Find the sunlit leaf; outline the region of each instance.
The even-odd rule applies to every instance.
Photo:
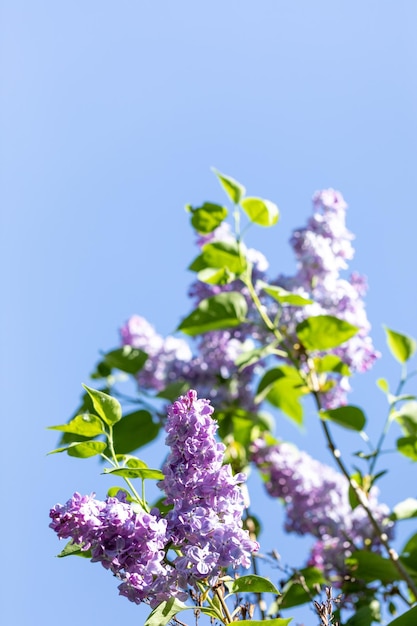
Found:
[[[401,559],[405,556],[409,556],[413,554],[417,554],[417,533],[415,533],[408,539],[403,548],[401,552]],[[417,559],[414,561],[417,562]]]
[[[232,593],[247,592],[262,593],[266,592],[273,593],[277,595],[280,594],[278,590],[272,582],[268,579],[258,575],[246,575],[238,578],[233,582],[232,587]]]
[[[226,269],[235,274],[240,274],[246,269],[247,265],[246,258],[240,251],[237,242],[233,241],[229,242],[223,241],[213,241],[215,242],[205,244],[202,248],[201,257],[207,268],[217,268]]]
[[[102,453],[106,449],[107,445],[105,442],[97,441],[86,441],[82,442],[76,442],[72,443],[67,446],[55,449],[48,454],[51,454],[65,452],[70,456],[81,458],[88,458]]]
[[[409,497],[395,505],[392,512],[391,519],[395,520],[399,520],[412,518],[417,517],[417,499]]]
[[[283,366],[267,371],[261,380],[258,387],[256,398],[257,403],[266,398],[272,405],[278,407],[298,425],[302,425],[303,412],[303,408],[300,402],[300,397],[305,394],[307,390],[297,370],[290,366]]]
[[[174,598],[170,598],[169,600],[163,602],[153,609],[149,616],[143,626],[166,626],[177,613],[188,608],[184,603]]]
[[[247,197],[242,200],[240,204],[247,215],[252,222],[260,226],[269,227],[275,225],[279,218],[279,210],[276,204],[268,200],[255,197]]]
[[[236,357],[235,362],[236,366],[242,369],[251,365],[273,354],[277,354],[277,348],[276,344],[269,344],[263,347],[253,349],[241,353]]]
[[[407,437],[402,437],[398,439],[396,443],[397,445],[397,449],[400,453],[414,461],[417,461],[417,436],[409,436]]]
[[[304,297],[298,294],[290,292],[281,287],[267,284],[262,281],[258,281],[257,286],[267,293],[275,300],[282,304],[287,304],[293,306],[304,306],[313,303],[313,300]]]
[[[244,321],[247,311],[247,304],[243,295],[238,292],[224,292],[201,301],[196,309],[180,323],[178,329],[189,335],[196,335],[215,330],[233,327],[238,325]]]
[[[98,414],[108,425],[112,425],[121,419],[122,415],[122,411],[120,403],[113,397],[101,391],[90,388],[86,385],[82,385],[92,399],[93,405],[95,410]]]
[[[331,372],[339,374],[342,376],[351,376],[351,371],[347,364],[342,361],[338,356],[332,354],[328,354],[322,357],[317,357],[313,359],[315,369],[319,373]]]
[[[116,496],[117,498],[121,491],[123,495],[127,502],[133,502],[132,496],[128,490],[119,486],[113,486],[115,487],[110,487],[107,491],[107,496],[115,498]]]
[[[409,360],[416,350],[417,344],[415,340],[411,337],[392,330],[385,326],[384,328],[386,333],[387,344],[392,354],[400,363],[404,363]]]
[[[340,345],[355,335],[358,331],[358,327],[336,317],[328,315],[317,315],[319,316],[309,317],[297,325],[296,330],[298,338],[307,350],[326,350]]]
[[[246,192],[246,190],[244,186],[233,178],[224,174],[223,174],[214,168],[211,169],[215,174],[219,180],[223,188],[231,201],[235,204],[239,204],[239,203]]]
[[[405,436],[417,437],[417,401],[411,401],[406,403],[399,409],[394,411],[392,414],[393,419],[399,424]]]
[[[227,268],[214,268],[208,267],[198,272],[197,276],[198,280],[207,284],[224,285],[229,283],[236,278],[234,274],[230,272]]]
[[[48,427],[48,429],[80,435],[87,437],[94,437],[103,433],[103,422],[99,417],[93,414],[85,413],[74,417],[70,422],[66,424]]]
[[[386,394],[389,393],[389,384],[387,380],[383,378],[379,378],[376,382],[377,386]]]
[[[63,550],[56,556],[59,558],[63,558],[69,556],[79,556],[85,558],[91,558],[91,550],[82,550],[82,544],[78,544],[73,542],[71,539],[65,546]]]
[[[292,622],[293,617],[274,617],[276,618],[270,619],[266,622],[263,620],[243,619],[238,622],[239,626],[265,626],[266,623],[269,626],[288,626],[289,623]]]
[[[134,468],[124,467],[122,468],[106,468],[103,473],[108,474],[120,476],[135,479],[133,478],[150,479],[159,480],[163,480],[164,475],[161,471],[157,469],[143,468]]]

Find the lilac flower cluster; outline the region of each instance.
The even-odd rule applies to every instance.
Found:
[[[295,325],[307,317],[322,314],[332,315],[341,318],[358,327],[359,331],[353,338],[330,352],[339,356],[353,371],[364,372],[370,368],[379,354],[375,349],[369,336],[370,326],[366,313],[363,297],[367,289],[365,278],[354,272],[347,281],[339,273],[347,268],[347,261],[353,258],[354,250],[351,243],[353,236],[345,225],[346,210],[347,206],[341,194],[333,189],[327,189],[316,193],[313,197],[314,211],[305,228],[294,230],[291,241],[298,263],[297,271],[294,276],[279,276],[275,282],[288,290],[297,292],[314,300],[314,304],[298,309],[292,307],[286,308],[282,315],[281,322],[290,334],[294,331]],[[346,393],[350,388],[348,378],[344,377],[334,381],[336,385],[322,397],[325,408],[332,408],[346,403]]]
[[[314,565],[329,575],[336,576],[340,581],[346,571],[345,560],[356,549],[379,550],[379,541],[363,508],[359,506],[352,510],[348,495],[348,484],[344,476],[287,443],[268,446],[261,438],[254,443],[252,460],[266,479],[265,486],[270,495],[282,499],[285,505],[285,531],[304,535],[309,534],[317,539],[312,549],[308,565]],[[392,535],[393,523],[388,519],[389,511],[387,506],[377,502],[378,491],[374,486],[368,495],[370,507],[375,518],[388,536]]]
[[[166,502],[174,506],[167,516],[168,530],[175,545],[181,548],[182,555],[176,562],[176,568],[193,577],[217,576],[221,568],[229,565],[250,567],[250,554],[258,549],[258,544],[250,540],[247,531],[242,529],[242,517],[245,507],[243,496],[239,484],[245,481],[245,474],[232,475],[230,465],[221,465],[225,446],[215,441],[217,426],[211,417],[213,409],[207,400],[199,400],[195,391],[191,390],[169,408],[166,428],[168,435],[166,441],[171,451],[163,467],[164,479],[160,484],[167,496]]]
[[[120,330],[122,345],[128,345],[145,352],[149,356],[142,370],[138,373],[137,378],[139,385],[145,388],[159,391],[165,388],[170,383],[182,378],[183,374],[192,358],[192,354],[189,346],[185,340],[170,336],[164,338],[156,332],[153,326],[143,317],[134,314]]]
[[[135,603],[146,601],[153,606],[174,596],[184,601],[188,595],[187,591],[199,581],[206,580],[212,585],[224,568],[249,567],[251,553],[259,548],[242,527],[242,517],[245,506],[239,485],[246,479],[243,473],[233,477],[229,466],[222,466],[224,446],[214,440],[217,426],[211,417],[213,410],[207,400],[199,400],[195,391],[189,391],[187,395],[179,398],[168,410],[167,431],[167,444],[172,448],[163,469],[166,478],[159,483],[173,507],[165,519],[156,508],[149,513],[127,502],[121,491],[118,497],[99,501],[92,496],[82,496],[77,493],[64,505],[57,504],[50,512],[51,522],[50,527],[62,538],[72,539],[84,551],[91,550],[91,560],[102,564],[121,580],[119,592]]]
[[[104,502],[97,500],[92,496],[82,496],[77,493],[64,505],[57,504],[49,513],[52,520],[50,527],[55,530],[60,538],[71,538],[75,544],[80,544],[83,551],[91,550],[91,562],[99,562],[122,581],[119,589],[121,594],[138,603],[146,599],[156,577],[166,576],[166,569],[163,561],[165,554],[164,549],[167,541],[166,520],[140,510],[135,511],[123,498],[121,491],[118,498],[107,498]]]
[[[254,343],[240,330],[233,331],[223,330],[209,332],[195,339],[196,354],[194,356],[186,341],[172,336],[163,337],[156,332],[153,326],[142,317],[133,315],[121,329],[122,344],[143,350],[149,356],[143,369],[137,373],[137,383],[141,387],[159,392],[172,382],[183,381],[199,391],[203,395],[211,397],[219,407],[235,405],[252,411],[255,407],[252,390],[254,367],[249,367],[239,374],[235,361],[239,354],[254,347]]]

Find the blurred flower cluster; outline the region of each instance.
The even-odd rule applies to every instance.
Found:
[[[266,298],[258,286],[267,279],[268,262],[262,253],[254,249],[244,248],[246,257],[252,268],[252,280],[257,294],[271,319],[278,319],[279,330],[295,342],[295,326],[307,317],[326,314],[338,317],[358,327],[359,331],[355,336],[330,352],[340,357],[352,373],[368,371],[378,356],[369,334],[370,328],[363,299],[367,289],[366,280],[356,272],[346,279],[339,274],[348,268],[347,262],[353,258],[352,235],[345,225],[347,206],[341,194],[329,188],[313,195],[313,215],[309,218],[306,227],[294,230],[290,241],[297,261],[297,270],[293,276],[280,275],[269,282],[292,292],[313,300],[312,304],[302,307],[286,306],[278,309],[276,302]],[[193,352],[185,340],[170,336],[164,338],[143,318],[136,315],[130,318],[121,329],[122,343],[142,350],[148,354],[148,360],[137,378],[139,386],[159,391],[173,381],[183,380],[213,400],[217,406],[239,406],[250,411],[254,410],[254,386],[259,368],[250,366],[239,370],[235,359],[242,353],[268,340],[268,336],[256,310],[247,288],[237,279],[225,284],[210,284],[196,279],[188,290],[194,307],[204,299],[222,292],[237,290],[244,295],[248,306],[247,322],[234,329],[211,331],[195,339]],[[328,389],[322,396],[322,407],[332,408],[345,404],[350,386],[348,377],[334,374]],[[198,237],[197,242],[200,248],[209,243],[235,241],[229,224],[223,223],[209,235]]]
[[[308,563],[322,570],[336,583],[341,583],[347,570],[344,560],[356,550],[363,549],[379,552],[380,542],[366,513],[361,506],[353,508],[349,500],[348,482],[344,476],[288,443],[282,443],[269,446],[260,438],[253,445],[252,460],[265,478],[265,487],[270,496],[282,499],[285,506],[285,531],[305,535],[311,535],[317,539],[312,549]],[[367,495],[374,518],[388,536],[392,536],[393,524],[389,519],[389,508],[377,501],[378,489],[374,486]]]
[[[345,225],[347,205],[340,193],[332,189],[315,192],[313,199],[313,214],[309,219],[306,227],[294,231],[290,241],[297,260],[297,272],[292,276],[279,276],[275,282],[286,289],[312,299],[313,303],[302,308],[288,307],[283,310],[280,323],[286,328],[289,335],[295,334],[295,325],[307,317],[322,314],[332,315],[348,322],[359,328],[358,334],[343,344],[330,352],[339,356],[352,372],[366,372],[380,355],[374,348],[370,334],[370,324],[367,318],[363,297],[367,290],[366,279],[357,273],[352,273],[348,279],[342,278],[339,273],[348,268],[347,262],[353,258],[354,250],[351,242],[354,237]],[[337,377],[334,385],[322,398],[322,405],[327,408],[333,408],[345,404],[350,386],[347,376]]]
[[[212,417],[213,410],[208,400],[198,399],[195,391],[190,390],[185,396],[181,396],[168,410],[166,443],[171,449],[163,468],[164,478],[159,484],[166,496],[166,504],[172,506],[165,519],[157,508],[148,512],[129,502],[122,491],[115,497],[110,497],[103,501],[76,493],[65,505],[58,504],[50,511],[51,527],[61,538],[69,538],[84,551],[91,550],[91,561],[100,563],[122,581],[119,588],[121,594],[136,603],[147,601],[153,606],[172,597],[186,600],[190,587],[197,589],[197,583],[204,580],[214,585],[221,572],[228,568],[249,567],[252,553],[259,547],[242,527],[242,517],[245,505],[239,485],[247,479],[242,473],[233,477],[229,465],[223,465],[224,445],[215,441],[217,426]]]

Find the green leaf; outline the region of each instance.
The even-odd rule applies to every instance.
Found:
[[[306,389],[300,376],[296,368],[289,366],[282,366],[267,371],[261,380],[258,387],[256,398],[256,403],[266,399],[274,406],[278,407],[288,416],[299,425],[302,425],[303,413],[303,409],[299,398],[306,393]]]
[[[287,304],[293,306],[304,306],[313,303],[313,300],[304,297],[298,294],[290,292],[281,287],[267,284],[262,281],[258,281],[257,286],[267,293],[275,300],[282,304]]]
[[[87,437],[94,437],[103,433],[103,424],[100,418],[93,414],[85,413],[75,417],[67,424],[48,427],[47,429],[81,435]]]
[[[276,204],[268,200],[254,197],[247,197],[242,200],[240,204],[250,220],[260,226],[269,227],[274,225],[278,222],[279,216],[279,210]]]
[[[383,378],[379,378],[376,382],[377,386],[386,394],[389,393],[389,385],[387,380]]]
[[[398,617],[388,624],[388,626],[415,626],[417,622],[417,606],[415,606],[402,615]]]
[[[171,598],[167,601],[163,602],[153,609],[143,626],[166,626],[177,613],[183,610],[195,607],[188,607],[182,602],[174,598]]]
[[[339,425],[352,430],[358,431],[362,431],[365,425],[366,421],[365,415],[359,407],[348,405],[332,409],[320,411],[320,417],[325,420],[329,420]]]
[[[67,451],[69,456],[80,458],[89,458],[101,454],[107,446],[106,442],[96,441],[85,441],[87,442],[74,443],[69,446]]]
[[[74,412],[71,417],[69,421],[79,415],[86,413],[92,414],[94,411],[94,407],[91,399],[87,392],[83,392],[81,395],[81,403]],[[69,444],[69,443],[82,441],[84,438],[82,435],[76,435],[72,433],[64,432],[63,433],[59,444]]]
[[[142,460],[135,456],[129,455],[120,455],[122,456],[118,457],[120,461],[125,462],[126,466],[130,468],[143,468],[147,469],[148,465]]]
[[[63,558],[69,556],[75,555],[76,556],[80,556],[86,558],[91,558],[91,550],[82,550],[82,544],[77,544],[70,540],[66,545],[62,551],[56,556],[59,558]]]
[[[318,373],[333,372],[341,375],[342,376],[350,376],[351,372],[347,364],[342,361],[338,356],[332,354],[328,354],[322,357],[317,357],[313,359],[315,368]]]
[[[409,437],[404,437],[397,439],[396,446],[397,444],[397,449],[400,453],[414,461],[417,461],[417,436],[407,436]]]
[[[120,403],[113,397],[101,391],[90,388],[86,385],[82,385],[92,399],[93,405],[95,410],[98,414],[108,425],[112,425],[121,419],[122,415],[122,411]]]
[[[205,244],[202,248],[202,262],[205,264],[206,268],[217,268],[226,269],[235,274],[240,274],[246,269],[247,265],[246,259],[240,251],[237,242],[233,241],[229,242],[223,241],[213,241],[215,242]]]
[[[200,207],[194,208],[188,204],[185,209],[192,214],[191,221],[193,228],[198,232],[204,234],[210,233],[218,227],[224,220],[227,216],[228,212],[226,208],[220,205],[211,203],[205,203]]]
[[[375,621],[380,622],[381,618],[380,604],[377,599],[372,599],[368,605],[362,606],[356,610],[355,614],[346,622],[346,626],[371,626]]]
[[[394,506],[393,511],[390,517],[394,520],[399,520],[412,518],[417,517],[417,499],[409,497],[401,502]]]
[[[113,441],[116,454],[125,454],[141,447],[153,441],[158,435],[160,428],[160,424],[154,422],[150,413],[145,410],[140,410],[133,413],[126,415],[118,422],[114,425],[113,432]]]
[[[402,555],[408,556],[412,553],[417,552],[417,533],[415,533],[408,539],[401,552],[401,556],[404,556]]]
[[[317,586],[327,583],[321,571],[313,567],[308,568],[303,568],[288,580],[283,589],[281,598],[279,600],[279,608],[284,609],[301,605],[311,601],[312,597],[317,596]]]
[[[346,559],[346,563],[352,570],[356,578],[363,580],[366,582],[372,582],[379,579],[383,584],[388,584],[401,579],[400,575],[393,563],[389,560],[376,553],[364,550],[360,550],[354,552],[350,558]]]
[[[83,442],[76,442],[72,443],[67,446],[55,449],[47,454],[59,453],[63,452],[67,452],[69,456],[81,458],[88,458],[102,453],[106,449],[107,445],[105,442],[97,441],[87,441]]]
[[[214,330],[228,328],[236,326],[244,322],[247,311],[247,304],[243,294],[236,292],[224,292],[201,301],[196,309],[180,323],[178,330],[182,330],[186,334],[193,336]]]
[[[142,369],[148,357],[148,355],[143,351],[132,347],[132,346],[127,345],[111,351],[104,355],[104,359],[108,366],[115,368],[130,374],[135,374]]]
[[[265,622],[265,620],[251,619],[243,619],[238,622],[239,626],[265,626],[266,623],[269,626],[288,626],[289,623],[292,622],[293,617],[275,617],[274,619],[270,619]]]
[[[106,363],[104,361],[100,361],[96,366],[95,370],[90,374],[90,378],[95,380],[109,377],[111,375],[112,371],[111,367]]]
[[[227,268],[210,268],[208,267],[198,272],[197,276],[198,280],[207,284],[211,284],[222,285],[228,284],[235,279],[235,275],[230,272]]]
[[[415,340],[411,337],[392,330],[385,326],[384,327],[386,334],[387,344],[392,354],[400,363],[404,363],[409,360],[416,350],[417,344]]]
[[[274,594],[279,595],[279,591],[272,582],[268,579],[258,575],[246,575],[240,577],[233,581],[232,589],[232,593],[247,592],[261,593],[265,593],[269,592]]]
[[[167,505],[165,502],[167,497],[163,496],[151,505],[150,508],[158,508],[161,514],[164,516],[171,510],[173,509],[173,504],[171,504]]]
[[[403,432],[407,436],[417,436],[417,402],[411,401],[404,404],[400,409],[393,412],[392,415],[393,419],[398,422]]]
[[[309,317],[297,325],[296,330],[299,339],[307,350],[325,350],[339,346],[357,333],[358,327],[336,317],[327,315],[318,315],[320,316]]]
[[[357,506],[361,505],[357,495],[355,489],[351,486],[353,485],[349,484],[348,493],[349,502],[352,509],[353,511]],[[363,479],[361,474],[360,473],[356,473],[351,475],[351,479],[355,481],[360,488],[362,485]]]
[[[253,439],[253,434],[255,431],[258,438],[260,432],[272,431],[274,427],[274,420],[269,414],[259,413],[254,413],[233,407],[226,411],[217,411],[216,416],[219,426],[219,436],[224,440],[229,434],[233,435],[234,442],[241,444],[246,450]]]
[[[164,475],[161,471],[157,469],[141,468],[136,468],[124,467],[122,468],[106,468],[103,473],[106,474],[116,475],[128,478],[133,478],[149,479],[160,480],[164,479]]]
[[[119,486],[113,486],[115,487],[110,487],[107,491],[107,496],[110,497],[117,497],[120,492],[122,492],[127,502],[133,502],[133,498],[128,490]]]
[[[220,183],[231,201],[235,204],[239,204],[241,198],[245,195],[246,191],[245,187],[233,178],[221,173],[213,167],[212,170],[220,181]]]
[[[257,348],[243,352],[238,355],[235,360],[235,365],[243,370],[244,368],[249,366],[255,363],[264,358],[277,353],[277,345],[273,343],[260,348]]]

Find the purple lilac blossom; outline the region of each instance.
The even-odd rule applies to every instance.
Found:
[[[183,372],[192,358],[191,350],[187,342],[182,339],[171,336],[165,338],[158,334],[150,323],[143,317],[134,314],[120,330],[122,345],[129,345],[145,352],[149,356],[142,370],[138,373],[137,378],[139,385],[145,388],[160,391],[168,385],[182,377]]]
[[[244,499],[239,485],[247,479],[244,474],[232,475],[230,465],[222,465],[225,446],[215,440],[217,425],[212,418],[213,409],[208,400],[198,399],[195,391],[191,390],[169,408],[166,429],[168,434],[166,441],[171,451],[163,467],[164,479],[158,485],[165,491],[167,504],[172,504],[174,508],[167,514],[168,530],[174,543],[180,548],[183,555],[176,560],[176,568],[197,580],[208,576],[212,579],[216,578],[223,567],[249,567],[251,553],[259,548],[258,544],[250,539],[247,532],[242,527],[242,517],[245,507]]]
[[[331,189],[318,191],[313,197],[314,212],[308,221],[306,228],[298,229],[293,232],[291,243],[297,259],[297,273],[293,276],[280,276],[274,282],[291,291],[299,293],[314,300],[314,304],[301,308],[288,307],[283,310],[281,325],[286,326],[288,335],[295,333],[295,326],[306,317],[323,314],[333,315],[349,322],[359,328],[358,333],[351,339],[330,352],[340,357],[350,368],[352,372],[364,372],[371,368],[379,354],[375,349],[369,336],[370,324],[367,318],[363,297],[367,291],[366,279],[354,272],[348,280],[341,277],[340,272],[347,269],[347,262],[353,258],[354,250],[351,243],[354,235],[346,228],[345,221],[347,205],[340,193]],[[335,386],[322,396],[323,406],[328,409],[347,403],[346,395],[350,388],[348,377],[339,377],[333,381]]]
[[[51,527],[61,539],[71,539],[84,551],[91,550],[91,562],[99,562],[120,580],[119,590],[121,595],[138,604],[146,600],[153,607],[172,597],[186,601],[189,589],[204,579],[213,584],[224,568],[250,567],[251,553],[259,547],[242,527],[242,517],[245,505],[240,486],[246,479],[244,474],[232,475],[229,465],[222,466],[224,445],[215,441],[217,426],[211,416],[213,411],[208,400],[199,400],[195,391],[189,391],[187,395],[179,398],[168,410],[166,443],[172,448],[163,469],[166,476],[159,486],[165,491],[167,502],[174,506],[165,519],[157,508],[149,513],[126,501],[126,497],[122,492],[103,501],[96,500],[94,495],[81,496],[77,493],[64,505],[57,504],[50,511]]]
[[[57,504],[49,513],[52,520],[50,527],[55,530],[60,538],[69,538],[81,546],[82,551],[91,550],[91,561],[100,563],[122,581],[119,589],[121,594],[138,603],[148,598],[155,578],[167,576],[167,569],[163,560],[165,555],[164,548],[168,540],[166,533],[167,521],[153,514],[133,509],[120,492],[120,497],[108,498],[104,501],[95,500],[94,495],[82,496],[77,493],[64,505]]]
[[[335,576],[340,581],[346,572],[345,559],[351,555],[354,550],[365,549],[379,551],[380,543],[364,509],[360,505],[352,510],[348,495],[348,483],[344,476],[288,443],[269,446],[260,438],[253,446],[252,460],[266,480],[265,485],[267,492],[273,497],[281,498],[285,505],[285,531],[304,535],[311,535],[317,539],[312,549],[308,564],[316,566],[330,576]],[[368,495],[370,507],[375,518],[388,536],[393,534],[393,523],[388,519],[389,511],[387,506],[377,502],[378,489],[373,487]]]
[[[137,375],[138,386],[159,392],[172,382],[183,381],[198,389],[201,394],[212,398],[218,406],[238,406],[249,411],[256,410],[251,387],[256,367],[250,366],[240,373],[235,363],[237,356],[243,352],[253,349],[256,345],[240,330],[224,330],[209,332],[194,340],[196,355],[192,355],[191,349],[185,341],[172,336],[163,337],[142,317],[133,315],[121,329],[122,343],[142,350],[149,355],[144,367]]]

